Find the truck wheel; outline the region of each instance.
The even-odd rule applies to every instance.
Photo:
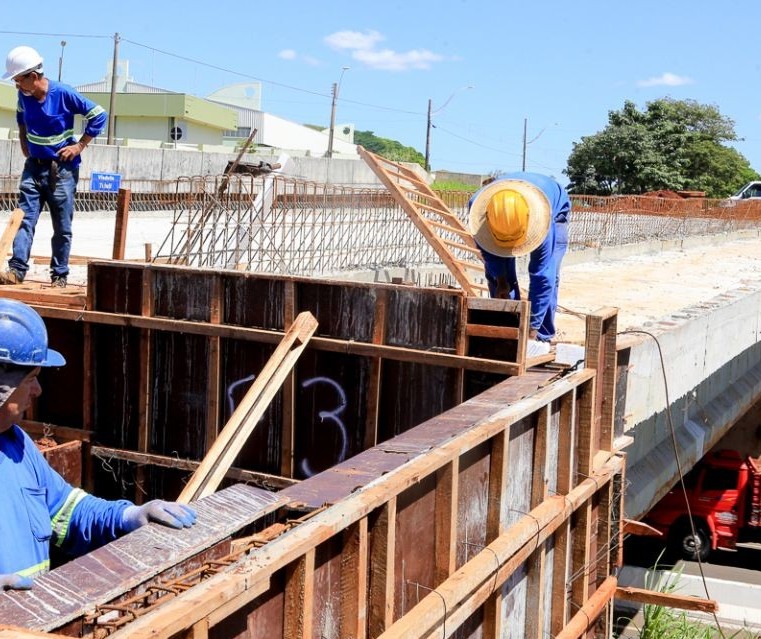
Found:
[[[700,560],[701,562],[706,561],[711,551],[711,544],[710,533],[705,523],[701,521],[695,521],[694,525],[695,531],[694,536],[688,521],[684,521],[678,528],[672,540],[674,546],[674,550],[682,557],[687,560],[694,561]]]

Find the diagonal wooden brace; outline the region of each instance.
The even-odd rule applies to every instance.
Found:
[[[288,375],[317,328],[317,320],[308,312],[302,312],[298,316],[236,409],[181,493],[177,501],[181,503],[189,503],[215,492],[231,465]]]

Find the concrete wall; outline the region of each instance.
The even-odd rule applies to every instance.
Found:
[[[741,288],[720,294],[710,302],[685,309],[662,320],[642,327],[657,339],[658,343],[648,335],[619,336],[619,345],[629,339],[625,405],[617,408],[623,417],[625,434],[634,438],[627,448],[627,478],[630,484],[626,499],[626,509],[629,516],[638,517],[644,513],[674,485],[678,478],[672,435],[672,424],[682,467],[685,472],[720,440],[758,402],[761,395],[761,281],[750,281]],[[668,400],[664,381],[664,368],[668,392]]]
[[[194,150],[185,150],[169,148],[145,148],[91,144],[83,155],[80,173],[80,186],[87,182],[92,172],[118,172],[124,180],[173,180],[180,176],[199,175],[221,175],[229,160],[234,160],[237,154],[231,150],[223,152],[217,144],[209,151],[206,145]],[[356,186],[379,186],[380,182],[372,171],[358,156],[327,159],[301,156],[292,158],[293,163],[287,174],[307,180],[337,184],[352,184]],[[24,160],[17,140],[0,139],[0,175],[20,176]],[[257,161],[262,157],[278,161],[277,151],[273,150],[274,155],[254,153],[242,161]],[[426,175],[421,167],[411,166],[425,179]]]

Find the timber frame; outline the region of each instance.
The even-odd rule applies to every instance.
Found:
[[[92,599],[85,619],[70,615],[63,626],[59,615],[23,625],[27,633],[62,633],[73,636],[126,638],[287,637],[400,637],[459,636],[480,629],[483,637],[501,637],[506,629],[532,639],[561,633],[590,600],[600,613],[609,611],[613,592],[606,581],[621,560],[624,459],[613,450],[613,409],[615,381],[615,313],[607,311],[588,320],[586,367],[563,376],[556,371],[536,369],[506,379],[398,435],[374,442],[356,455],[312,477],[289,484],[286,473],[269,513],[244,551],[204,572],[203,578],[146,607],[125,588],[120,600],[139,603],[111,605],[109,598]],[[278,331],[221,324],[225,311],[211,304],[213,323],[198,317],[186,320],[156,316],[152,268],[131,266],[125,280],[106,279],[110,288],[137,277],[142,294],[123,312],[42,307],[40,312],[68,329],[73,319],[83,323],[83,338],[104,347],[114,335],[124,340],[124,330],[137,336],[139,371],[156,356],[154,331],[213,340],[219,353],[222,340],[242,337],[273,346],[283,337]],[[505,362],[478,360],[467,355],[467,321],[461,330],[462,355],[428,352],[402,355],[438,363],[445,360],[464,373],[469,365],[486,375],[504,371]],[[366,343],[346,345],[385,358],[398,352],[374,337]],[[0,594],[0,621],[14,624],[11,603],[25,606],[22,592],[18,598]],[[149,450],[150,433],[142,432],[135,455],[144,454],[146,463],[161,455]],[[457,312],[463,318],[493,301],[469,299]],[[138,590],[169,591],[159,574],[143,582]],[[336,352],[338,347],[317,332],[308,345]],[[121,545],[135,544],[129,535],[96,552],[118,553]],[[508,331],[477,328],[470,335],[503,338]],[[228,553],[237,543],[234,535],[213,552],[213,558]],[[596,628],[604,637],[610,625],[610,614],[600,614]],[[150,414],[150,399],[141,400],[139,415]],[[453,378],[453,389],[468,387],[461,374]],[[297,525],[287,524],[296,513],[308,513]],[[86,376],[100,375],[95,357]],[[122,614],[127,623],[99,624]],[[158,277],[167,277],[173,267],[160,267]],[[79,559],[66,565],[76,575]],[[95,426],[92,412],[85,423]],[[87,297],[97,307],[92,289]],[[56,571],[40,579],[56,579]],[[588,625],[577,635],[589,634]]]

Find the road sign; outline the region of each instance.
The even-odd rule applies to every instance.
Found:
[[[118,192],[120,185],[121,175],[117,173],[105,173],[93,172],[91,175],[91,181],[90,190],[100,192]]]

